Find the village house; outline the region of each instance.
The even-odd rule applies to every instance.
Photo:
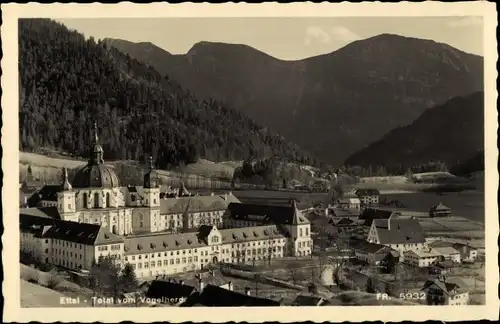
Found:
[[[445,260],[447,261],[440,261],[434,264],[429,267],[429,272],[435,274],[440,275],[444,275],[449,274],[452,270],[455,264],[450,260]]]
[[[371,226],[368,234],[367,241],[371,243],[375,243],[387,246],[399,252],[404,257],[404,252],[411,250],[427,249],[427,243],[422,229],[418,220],[411,218],[400,218],[396,215],[392,215],[387,219],[374,219]]]
[[[350,236],[350,233],[354,231],[358,228],[360,227],[357,221],[349,218],[342,218],[340,219],[332,219],[328,222],[331,223],[334,228],[334,232],[335,231],[341,236]]]
[[[445,260],[449,260],[455,263],[460,263],[461,261],[461,257],[460,252],[455,249],[452,247],[440,246],[431,248],[442,256],[441,260],[443,261]]]
[[[432,217],[448,217],[452,215],[451,210],[450,208],[441,203],[439,203],[439,204],[430,208],[429,212],[429,216]]]
[[[465,262],[473,262],[477,259],[478,255],[478,249],[471,246],[467,244],[457,243],[453,243],[452,247],[456,250],[459,251],[461,260]]]
[[[433,249],[427,248],[425,249],[421,249],[409,250],[404,252],[404,262],[413,266],[418,267],[428,267],[436,263],[442,259],[442,255],[438,252]]]
[[[371,265],[377,266],[381,264],[386,260],[391,257],[399,260],[399,253],[396,251],[386,246],[374,243],[361,242],[354,247],[355,255],[358,260],[363,261]]]
[[[469,301],[469,293],[467,285],[457,278],[448,278],[445,276],[441,276],[435,279],[427,280],[421,291],[425,291],[427,296],[427,303],[430,305],[468,305]]]
[[[360,210],[361,208],[361,202],[359,198],[353,197],[344,197],[337,200],[335,206],[342,209],[347,209]]]
[[[355,191],[355,195],[359,198],[360,201],[363,206],[378,206],[379,204],[379,200],[380,194],[379,190],[370,188],[365,188],[363,189],[358,189]]]

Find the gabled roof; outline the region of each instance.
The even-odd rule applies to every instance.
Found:
[[[348,218],[342,218],[342,219],[335,223],[334,225],[337,226],[348,226],[357,225],[357,223]]]
[[[392,212],[394,211],[375,208],[366,208],[361,214],[359,218],[361,220],[365,220],[365,225],[371,225],[372,221],[376,219],[387,219],[392,215],[396,213]]]
[[[179,214],[201,212],[207,212],[225,210],[231,202],[240,202],[233,194],[227,194],[229,195],[199,196],[182,197],[172,198],[164,198],[160,200],[160,214]]]
[[[461,253],[452,247],[434,247],[433,249],[439,253],[446,256],[447,255],[454,255],[459,254]]]
[[[28,206],[33,207],[37,206],[39,202],[44,201],[57,201],[57,193],[61,191],[61,186],[59,185],[45,185],[39,190],[33,193],[33,195],[27,199]]]
[[[190,296],[180,307],[188,307],[196,305],[214,307],[226,307],[249,306],[280,306],[279,302],[273,300],[251,296],[212,285],[207,285],[201,293],[196,293]]]
[[[362,252],[375,254],[376,253],[384,253],[386,252],[388,253],[392,250],[388,247],[380,244],[365,242],[367,241],[363,241],[362,243],[357,245],[354,249],[359,251]]]
[[[334,208],[329,208],[328,211],[329,214],[335,217],[359,217],[360,215],[360,210],[358,209],[353,209],[347,208],[347,209],[332,207]]]
[[[295,202],[290,206],[267,205],[257,204],[235,203],[230,203],[228,207],[229,213],[229,217],[236,220],[241,220],[254,221],[267,224],[272,223],[282,225],[290,225],[309,224],[309,220],[297,208]]]
[[[433,248],[442,247],[452,247],[453,245],[453,243],[445,241],[433,241],[435,242],[428,243],[428,246]]]
[[[440,202],[439,204],[434,206],[430,208],[430,211],[451,211],[451,209]]]
[[[467,244],[460,243],[456,242],[458,243],[453,243],[452,247],[457,250],[460,250],[464,248],[467,248],[471,250],[478,250],[478,249]]]
[[[453,295],[457,293],[462,293],[467,292],[468,286],[461,280],[457,278],[449,278],[441,279],[437,278],[435,279],[431,279],[426,281],[422,290],[424,290],[432,286],[441,290],[448,295]]]
[[[49,207],[40,207],[24,208],[20,208],[20,215],[28,215],[40,217],[59,219],[61,219],[60,213],[58,211],[57,207],[51,206]]]
[[[380,195],[380,193],[378,189],[368,188],[363,188],[361,189],[357,189],[355,192],[355,193],[358,197],[361,196],[373,196]]]
[[[148,290],[145,295],[148,298],[162,298],[175,299],[188,298],[194,291],[195,293],[195,288],[192,286],[177,282],[172,282],[165,280],[155,280],[151,282]]]
[[[388,219],[376,219],[372,222],[376,228],[380,244],[399,244],[422,243],[426,242],[424,233],[418,220],[409,218],[410,219],[403,218],[391,217]]]
[[[123,238],[111,233],[99,225],[59,220],[51,218],[34,216],[25,214],[20,214],[20,229],[24,231],[35,230],[37,235],[44,238],[57,239],[87,245],[97,245],[117,243],[123,242]]]

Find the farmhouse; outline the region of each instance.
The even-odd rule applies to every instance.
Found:
[[[378,206],[379,202],[379,198],[380,194],[379,190],[375,189],[365,188],[367,189],[358,189],[354,192],[359,199],[362,205],[367,206]]]
[[[411,218],[400,218],[392,214],[388,219],[375,219],[370,228],[367,239],[367,242],[381,244],[387,246],[397,251],[404,256],[404,252],[410,250],[417,250],[425,248],[427,245],[425,236],[418,220]]]
[[[439,204],[430,208],[429,212],[429,216],[432,217],[447,217],[452,215],[451,210],[450,208],[441,203],[439,203]]]
[[[430,305],[467,305],[469,301],[469,293],[467,285],[457,278],[448,278],[445,276],[440,276],[439,278],[427,280],[422,289],[427,295],[427,303]]]
[[[420,249],[418,250],[410,250],[404,252],[404,259],[405,263],[412,265],[416,267],[427,267],[432,265],[441,260],[442,256],[441,254],[433,249]]]

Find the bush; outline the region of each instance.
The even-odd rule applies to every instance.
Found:
[[[56,275],[51,275],[48,279],[46,287],[50,289],[54,289],[62,282],[62,278],[60,276]]]

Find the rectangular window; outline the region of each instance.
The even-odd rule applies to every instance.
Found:
[[[180,259],[178,258],[176,258],[176,264],[180,264]]]
[[[164,266],[168,266],[168,260],[164,260],[163,264]]]
[[[198,261],[198,257],[196,256],[194,256],[194,261],[197,262]]]
[[[155,267],[155,261],[151,261],[151,266],[152,268]]]
[[[144,262],[144,268],[148,268],[149,267],[148,262]]]
[[[175,264],[174,263],[174,259],[171,259],[170,262],[171,265]]]

